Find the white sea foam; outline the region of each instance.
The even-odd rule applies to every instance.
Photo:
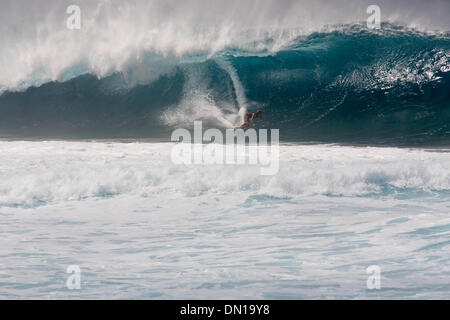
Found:
[[[210,91],[202,78],[205,74],[198,68],[193,68],[185,67],[184,69],[187,79],[183,89],[183,95],[182,99],[177,106],[171,106],[162,114],[161,119],[164,124],[175,127],[178,126],[191,127],[194,121],[201,120],[214,127],[231,128],[241,124],[240,116],[246,107],[244,93],[237,91],[241,97],[236,101],[243,107],[237,108],[230,103],[222,102],[219,107],[210,94]],[[230,76],[234,83],[240,81]]]
[[[259,167],[250,165],[196,166],[175,165],[170,160],[170,153],[174,145],[166,143],[114,143],[92,142],[0,142],[0,205],[30,207],[81,199],[138,195],[144,197],[151,196],[163,198],[168,195],[186,198],[204,194],[214,195],[240,193],[259,194],[281,197],[295,197],[311,195],[355,196],[382,195],[388,191],[390,195],[407,191],[437,192],[450,190],[450,153],[391,148],[353,147],[318,145],[313,146],[285,145],[280,146],[280,169],[278,174],[269,177],[259,175]]]
[[[260,176],[257,168],[233,166],[175,166],[170,161],[171,143],[45,142],[17,142],[0,142],[0,257],[0,299],[25,298],[55,299],[59,298],[186,299],[228,299],[383,298],[447,298],[450,291],[448,283],[450,220],[448,216],[448,201],[450,186],[450,153],[390,148],[368,148],[321,145],[280,147],[280,173],[271,177]],[[381,268],[381,290],[368,290],[366,268],[375,264]],[[81,271],[81,290],[66,289],[69,265],[78,265]],[[382,190],[386,184],[391,187],[386,192]]]

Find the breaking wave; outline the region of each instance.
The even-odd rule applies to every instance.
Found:
[[[168,139],[173,128],[192,126],[193,120],[203,120],[206,127],[228,128],[240,124],[246,111],[263,110],[271,128],[280,128],[280,140],[378,144],[385,145],[448,145],[450,141],[450,37],[446,31],[427,32],[390,22],[383,23],[380,30],[370,30],[362,23],[323,25],[327,15],[317,17],[317,21],[293,19],[288,11],[297,5],[295,1],[277,6],[270,1],[248,5],[249,21],[233,16],[230,7],[213,2],[210,9],[219,17],[214,29],[214,14],[195,24],[196,14],[181,17],[182,10],[171,2],[150,1],[147,5],[155,10],[154,20],[142,19],[126,24],[144,8],[129,5],[113,10],[102,20],[98,13],[110,7],[106,1],[97,4],[86,21],[84,33],[71,37],[67,46],[71,51],[59,60],[58,37],[64,38],[64,34],[50,32],[52,23],[42,26],[38,34],[39,42],[34,52],[26,40],[29,30],[25,28],[22,37],[17,37],[15,55],[4,47],[0,53],[4,70],[0,78],[0,136],[4,138],[54,137],[59,138],[147,138]],[[161,10],[169,12],[165,23],[158,18]],[[270,10],[253,13],[252,8],[266,8]],[[91,39],[93,30],[99,30],[97,39]],[[136,34],[129,36],[132,25]],[[342,15],[335,21],[346,21]],[[264,19],[271,22],[263,28]]]

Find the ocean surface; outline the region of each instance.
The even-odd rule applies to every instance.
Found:
[[[31,298],[219,299],[390,298],[448,298],[450,270],[450,150],[434,150],[364,147],[346,147],[334,145],[280,145],[280,172],[273,176],[260,176],[258,166],[182,166],[173,164],[170,159],[173,143],[68,142],[64,141],[21,142],[0,142],[0,203],[1,231],[0,298]],[[81,268],[81,290],[71,290],[66,288],[67,269],[72,264]],[[375,264],[381,268],[381,290],[368,290],[366,268]]]
[[[322,1],[198,1],[79,1],[83,18],[80,31],[66,29],[66,1],[6,1],[0,7],[0,299],[60,298],[109,299],[448,299],[450,295],[450,102],[450,5],[442,1],[378,1],[383,14],[380,29],[367,28],[367,1],[332,2]],[[257,129],[280,129],[279,170],[275,175],[262,176],[258,165],[186,165],[173,163],[171,133],[179,128],[193,129],[194,121],[202,121],[204,129],[224,130],[240,125],[246,112],[262,110],[268,124],[257,123]],[[67,286],[70,265],[80,269],[80,288],[72,290]],[[380,272],[379,288],[370,288],[367,268],[376,266]]]

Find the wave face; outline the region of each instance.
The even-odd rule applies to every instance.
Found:
[[[110,57],[96,62],[73,58],[52,77],[42,66],[8,84],[3,76],[0,86],[4,92],[0,97],[0,136],[5,137],[116,138],[146,138],[169,139],[171,131],[175,128],[192,126],[194,120],[204,120],[204,127],[228,128],[241,123],[244,112],[262,109],[272,128],[280,128],[280,138],[284,141],[306,141],[392,145],[450,145],[450,35],[444,32],[428,33],[390,23],[383,23],[380,31],[369,31],[364,24],[339,24],[306,34],[291,29],[275,32],[247,28],[247,43],[232,30],[218,44],[199,43],[197,48],[192,48],[192,41],[166,44],[158,43],[139,49],[131,59],[128,55],[120,65],[111,63],[114,59]]]

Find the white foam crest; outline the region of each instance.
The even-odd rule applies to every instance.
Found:
[[[236,96],[237,101],[239,108],[239,115],[242,123],[245,115],[247,111],[247,99],[245,94],[245,90],[242,84],[236,71],[229,61],[222,59],[216,59],[216,61],[220,67],[224,69],[229,75],[232,81]]]
[[[198,165],[186,166],[173,164],[169,157],[174,144],[166,143],[113,143],[91,142],[0,142],[0,206],[32,206],[68,201],[75,201],[92,198],[119,197],[123,195],[163,199],[167,197],[191,197],[204,194],[261,194],[293,198],[310,195],[365,196],[374,193],[389,197],[406,190],[425,192],[450,191],[450,153],[390,148],[362,148],[319,145],[313,146],[280,146],[280,171],[275,176],[260,176],[260,167],[247,165]],[[390,188],[388,193],[383,193],[386,186]]]
[[[219,107],[211,96],[205,82],[201,80],[203,76],[202,69],[186,67],[184,70],[187,77],[183,90],[184,90],[182,101],[175,106],[169,107],[163,114],[161,119],[166,125],[174,127],[177,126],[188,128],[192,127],[194,121],[200,120],[209,125],[224,128],[231,128],[238,124],[238,110],[230,104],[223,101]]]

